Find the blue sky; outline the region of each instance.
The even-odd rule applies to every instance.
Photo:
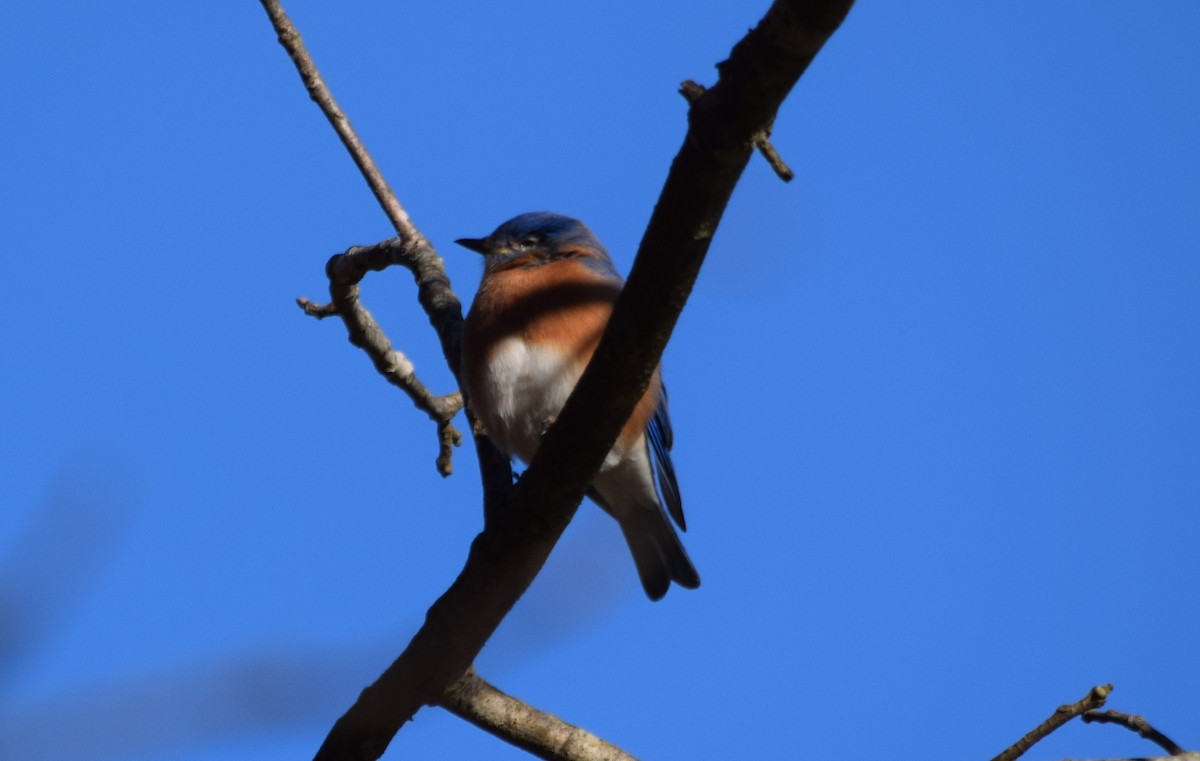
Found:
[[[1200,747],[1195,708],[1200,449],[1200,4],[1180,3],[859,4],[782,108],[774,141],[798,178],[785,186],[755,159],[738,188],[665,358],[691,552],[704,586],[647,603],[613,522],[586,504],[540,578],[479,659],[480,672],[503,688],[647,758],[822,757],[844,750],[935,759],[988,758],[1093,684],[1114,682],[1111,707],[1144,715],[1183,745]],[[390,227],[285,58],[258,3],[11,4],[0,15],[0,151],[7,314],[0,335],[0,581],[14,625],[0,670],[0,754],[27,759],[290,759],[312,755],[334,719],[407,642],[429,604],[455,577],[482,516],[472,451],[458,450],[453,478],[436,476],[433,427],[349,345],[339,324],[304,319],[292,300],[324,296],[323,262],[334,251],[387,238]],[[327,79],[414,219],[440,250],[459,296],[469,301],[480,274],[478,257],[451,245],[526,210],[552,209],[587,220],[626,271],[686,123],[679,80],[713,81],[714,65],[765,10],[765,3],[655,4],[292,2],[289,9]],[[405,272],[369,279],[364,298],[432,388],[453,388]],[[433,708],[400,733],[388,758],[525,757]],[[1117,728],[1076,725],[1036,748],[1031,758],[1146,755],[1155,748]]]

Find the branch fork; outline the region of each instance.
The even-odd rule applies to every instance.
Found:
[[[854,0],[775,0],[760,23],[741,40],[718,68],[719,81],[691,102],[687,137],[673,163],[627,279],[596,353],[522,478],[513,486],[508,461],[482,436],[475,437],[484,484],[485,529],[473,542],[462,573],[432,607],[407,649],[333,726],[316,759],[377,759],[395,734],[423,706],[453,702],[446,689],[466,678],[477,654],[540,570],[583,497],[584,492],[648,384],[695,280],[734,188],[757,146],[784,180],[792,174],[768,145],[777,109],[848,12]],[[329,92],[278,0],[260,0],[309,92],[346,145],[400,238],[337,255],[327,265],[332,305],[300,305],[318,319],[335,312],[345,321],[352,342],[366,350],[379,370],[436,419],[462,400],[431,395],[358,301],[357,284],[366,273],[398,262],[409,268],[418,282],[419,298],[439,336],[445,358],[457,377],[462,324],[461,308],[435,252],[407,216]]]
[[[371,313],[361,302],[359,284],[369,271],[379,271],[396,264],[411,270],[417,281],[422,304],[426,304],[431,321],[448,333],[454,333],[454,318],[461,324],[461,312],[437,255],[427,241],[419,237],[415,245],[408,245],[397,237],[372,246],[354,247],[329,259],[326,267],[331,297],[329,304],[315,304],[304,297],[296,300],[303,312],[319,319],[334,315],[340,316],[346,327],[349,341],[368,355],[379,373],[390,383],[406,393],[418,409],[424,410],[437,425],[439,449],[436,465],[440,475],[447,476],[452,473],[452,448],[461,445],[462,435],[449,421],[463,408],[463,395],[457,391],[440,396],[432,393],[417,376],[414,364],[403,352],[395,349]]]

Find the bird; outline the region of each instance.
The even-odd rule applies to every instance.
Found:
[[[550,212],[529,212],[506,221],[484,238],[461,238],[454,242],[483,256],[483,276],[463,328],[461,375],[468,403],[486,434],[505,454],[529,463],[536,453],[545,430],[561,410],[595,350],[624,282],[608,253],[589,228],[580,220]],[[686,531],[680,493],[670,453],[674,442],[666,392],[659,367],[590,486],[587,495],[617,521],[634,560],[640,582],[651,601],[663,598],[672,582],[691,590],[699,586],[700,578],[671,521]]]

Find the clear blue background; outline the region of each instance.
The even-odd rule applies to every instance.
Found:
[[[647,603],[613,523],[586,505],[534,587],[478,660],[480,672],[503,688],[650,759],[888,756],[986,760],[1095,683],[1115,682],[1111,707],[1142,714],[1184,745],[1200,747],[1196,705],[1200,495],[1200,3],[860,3],[782,108],[774,142],[798,175],[785,186],[756,158],[738,188],[665,359],[677,434],[676,459],[703,588]],[[458,450],[452,479],[436,476],[434,428],[347,343],[340,323],[304,318],[292,299],[325,296],[324,260],[336,250],[389,237],[391,229],[279,47],[258,2],[9,3],[0,15],[0,176],[5,294],[0,344],[0,614],[0,757],[19,759],[290,759],[310,757],[336,717],[408,641],[428,606],[456,575],[482,519],[473,451]],[[452,244],[526,210],[551,209],[586,219],[626,270],[686,124],[680,80],[714,81],[714,68],[766,4],[289,2],[287,6],[331,86],[417,223],[440,249],[459,295],[471,299],[480,261]],[[394,270],[367,280],[364,298],[434,390],[453,388],[406,273]],[[523,754],[432,708],[396,737],[390,758],[524,758]],[[1036,748],[1032,758],[1144,755],[1157,749],[1122,729],[1077,724]]]

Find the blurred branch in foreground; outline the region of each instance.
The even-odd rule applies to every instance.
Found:
[[[24,667],[54,628],[61,626],[85,596],[99,569],[113,556],[134,513],[136,501],[134,482],[127,467],[113,463],[108,442],[97,443],[96,452],[105,452],[105,460],[93,453],[80,453],[64,459],[50,479],[44,497],[31,512],[24,530],[17,536],[15,544],[0,563],[0,691],[4,691],[19,669]]]
[[[234,657],[227,656],[154,674],[124,677],[97,683],[45,701],[9,708],[0,719],[0,758],[27,761],[115,761],[142,755],[176,752],[271,728],[318,721],[341,704],[388,657],[389,645],[384,641],[371,648],[344,648],[280,653],[277,646]]]
[[[21,702],[10,694],[0,715],[0,759],[28,761],[117,761],[145,755],[170,755],[279,729],[323,726],[394,654],[396,633],[387,633],[366,641],[354,641],[325,646],[297,647],[277,643],[156,670],[146,669],[76,687],[47,699]],[[567,538],[571,549],[558,555],[494,640],[488,663],[502,671],[520,667],[527,659],[585,628],[622,600],[628,588],[603,570],[615,539],[602,530],[600,516],[595,516]],[[73,562],[60,554],[81,551],[83,539],[70,537],[82,526],[92,526],[103,518],[114,536],[126,522],[115,519],[122,513],[102,510],[83,524],[78,521],[95,502],[76,497],[78,491],[105,485],[97,491],[115,494],[111,478],[103,480],[86,468],[64,467],[49,490],[50,496],[23,536],[21,557],[39,551],[38,562],[51,569]],[[29,649],[50,638],[82,591],[82,584],[58,590],[57,615],[45,617],[36,627],[22,622],[22,636]],[[117,541],[96,531],[94,553],[107,558]],[[31,566],[8,559],[4,569],[30,571]],[[83,566],[68,578],[91,574],[100,562]],[[4,613],[19,612],[20,606],[9,606]]]

